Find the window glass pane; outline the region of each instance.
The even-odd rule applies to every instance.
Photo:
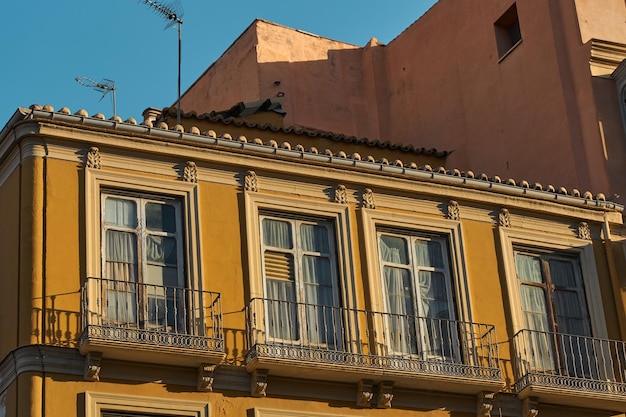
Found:
[[[419,278],[419,286],[422,312],[421,310],[420,315],[428,317],[448,319],[450,315],[447,289],[444,274],[436,272],[423,271],[419,271],[418,280]]]
[[[574,265],[571,261],[555,260],[549,260],[550,272],[553,283],[557,286],[566,287],[576,287],[577,285],[574,269]]]
[[[431,241],[415,240],[416,265],[439,268],[443,268],[443,255],[441,245],[435,241]]]
[[[541,271],[541,267],[540,258],[517,253],[515,255],[515,262],[517,275],[520,280],[539,283],[543,282]]]
[[[174,206],[166,204],[162,204],[149,202],[145,204],[146,227],[150,230],[172,233],[176,233],[176,211]]]
[[[103,278],[110,279],[133,282],[137,280],[138,273],[137,258],[137,248],[136,235],[133,233],[110,230],[106,230],[106,243],[105,254],[106,258],[104,275]]]
[[[381,235],[380,240],[380,255],[383,261],[397,264],[408,265],[408,255],[406,239],[387,235]]]
[[[171,266],[177,266],[177,246],[175,238],[159,236],[149,235],[146,238],[146,258],[149,263]]]
[[[332,281],[330,259],[326,258],[305,255],[302,259],[303,279],[304,283],[317,285],[332,286]]]
[[[543,288],[526,285],[521,285],[520,290],[521,294],[522,308],[525,313],[527,327],[532,330],[549,332],[550,330],[547,312],[545,295]]]
[[[306,251],[325,253],[330,253],[328,231],[326,227],[312,224],[301,224],[300,227],[302,249]]]
[[[559,333],[563,333],[584,336],[590,336],[589,329],[587,325],[587,319],[584,313],[584,309],[579,298],[578,292],[573,291],[555,290],[554,297],[558,329]]]
[[[262,223],[263,229],[263,241],[265,245],[278,248],[289,249],[293,248],[291,227],[290,223],[282,221],[270,219],[263,219]]]
[[[396,353],[402,353],[413,354],[417,353],[417,334],[413,295],[412,291],[411,276],[408,270],[391,267],[383,267],[384,278],[384,283],[387,294],[387,298],[389,315],[387,324],[389,335],[389,341],[391,350]]]
[[[135,228],[137,220],[136,205],[133,200],[122,199],[109,197],[106,197],[105,202],[105,218],[104,220],[106,224],[118,226],[122,227]]]

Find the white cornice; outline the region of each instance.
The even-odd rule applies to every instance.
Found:
[[[554,191],[545,191],[538,187],[509,184],[495,178],[474,178],[473,174],[433,169],[395,162],[363,160],[357,156],[349,157],[342,153],[322,154],[289,145],[250,143],[243,138],[235,139],[166,130],[131,124],[39,110],[33,110],[31,115],[37,119],[17,122],[14,131],[32,139],[37,135],[46,148],[48,158],[80,160],[80,154],[95,145],[101,149],[103,167],[115,167],[168,176],[177,175],[175,159],[180,165],[192,160],[198,165],[198,180],[237,184],[236,174],[249,169],[257,171],[261,182],[264,177],[293,178],[307,178],[307,182],[323,180],[326,184],[340,181],[357,188],[363,186],[371,188],[378,193],[396,195],[413,195],[417,194],[462,200],[476,204],[507,207],[512,206],[522,210],[600,221],[607,215],[612,223],[621,223],[622,206],[598,196],[583,198]],[[20,135],[13,140],[22,140]]]
[[[590,63],[591,71],[593,76],[609,77],[626,57],[626,45],[599,39],[591,39]]]

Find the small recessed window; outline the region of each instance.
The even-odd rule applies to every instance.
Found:
[[[508,54],[522,39],[516,4],[514,3],[494,24],[497,45],[499,57],[502,58]]]

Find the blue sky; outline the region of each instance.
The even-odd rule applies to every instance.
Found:
[[[132,116],[140,121],[142,111],[148,107],[167,107],[176,101],[178,41],[176,27],[165,29],[166,21],[141,0],[42,0],[22,1],[12,0],[3,5],[3,22],[0,26],[0,51],[3,58],[0,68],[0,127],[5,124],[18,107],[27,107],[32,104],[51,104],[54,108],[69,107],[73,113],[84,107],[90,115],[101,112],[108,118],[113,115],[112,99],[108,96],[100,101],[101,93],[77,83],[75,78],[84,76],[99,82],[105,78],[114,80],[117,90],[117,112],[124,120]],[[387,44],[430,8],[437,0],[388,0],[384,2],[335,0],[267,2],[243,0],[226,3],[207,0],[179,0],[183,7],[181,91],[185,91],[236,39],[256,17],[363,47],[372,36]],[[163,0],[162,5],[174,4],[174,0]]]

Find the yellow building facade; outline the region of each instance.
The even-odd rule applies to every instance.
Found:
[[[626,412],[626,324],[622,208],[602,195],[445,168],[446,153],[320,136],[307,132],[270,129],[222,120],[200,120],[186,127],[118,119],[44,106],[18,109],[0,133],[0,331],[0,416],[169,417],[506,416],[609,416]]]

